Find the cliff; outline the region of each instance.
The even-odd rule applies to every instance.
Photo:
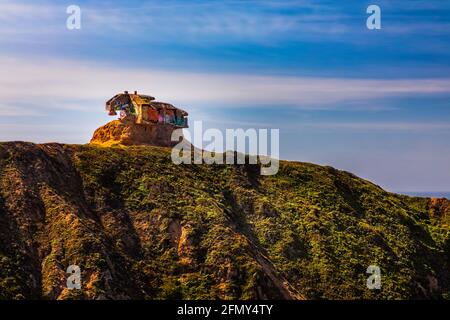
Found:
[[[346,172],[307,163],[281,161],[279,174],[272,176],[259,176],[259,169],[250,165],[172,165],[169,148],[142,146],[102,148],[94,145],[37,144],[18,142],[0,143],[0,298],[74,299],[267,299],[354,299],[358,298],[377,299],[449,298],[450,289],[449,269],[450,251],[448,216],[449,200],[414,198],[388,193],[377,186]],[[369,265],[379,265],[382,273],[382,290],[369,290],[366,286],[366,270]],[[68,265],[80,265],[82,278],[82,290],[67,290],[66,285]]]

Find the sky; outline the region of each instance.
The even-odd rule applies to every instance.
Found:
[[[280,130],[280,158],[328,165],[352,172],[393,192],[450,192],[450,1],[434,0],[357,0],[335,1],[320,0],[150,1],[48,1],[0,0],[0,141],[87,143],[96,128],[111,120],[104,111],[104,102],[118,92],[139,90],[189,111],[189,121],[203,120],[205,128],[276,128]],[[381,8],[381,30],[370,30],[366,28],[367,6],[375,4]],[[69,30],[66,26],[68,5],[78,5],[81,9],[81,30]]]

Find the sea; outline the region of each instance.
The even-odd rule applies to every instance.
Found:
[[[450,200],[450,192],[448,191],[444,191],[446,192],[395,192],[397,193],[412,196],[418,197],[437,198],[445,198]]]

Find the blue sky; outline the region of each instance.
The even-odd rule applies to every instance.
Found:
[[[205,120],[205,127],[230,128],[280,128],[281,158],[325,164],[350,171],[393,191],[450,191],[450,31],[450,2],[434,0],[358,1],[213,1],[25,1],[0,0],[0,136],[0,140],[55,141],[71,143],[87,143],[94,129],[111,119],[104,114],[104,102],[117,92],[136,89],[180,106],[190,112],[190,121]],[[380,5],[382,12],[382,30],[366,29],[366,8],[371,4]],[[82,12],[82,30],[68,30],[66,8],[72,4],[80,5]]]

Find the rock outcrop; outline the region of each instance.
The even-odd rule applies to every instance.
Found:
[[[149,145],[167,147],[173,147],[177,142],[172,142],[171,137],[172,133],[176,128],[169,124],[156,124],[152,125],[148,124],[137,124],[132,120],[113,120],[95,131],[90,143],[106,147],[116,145],[123,145],[127,146],[134,145]]]
[[[444,198],[432,198],[430,202],[430,206],[431,212],[434,218],[437,219],[443,223],[450,224],[450,201]]]

